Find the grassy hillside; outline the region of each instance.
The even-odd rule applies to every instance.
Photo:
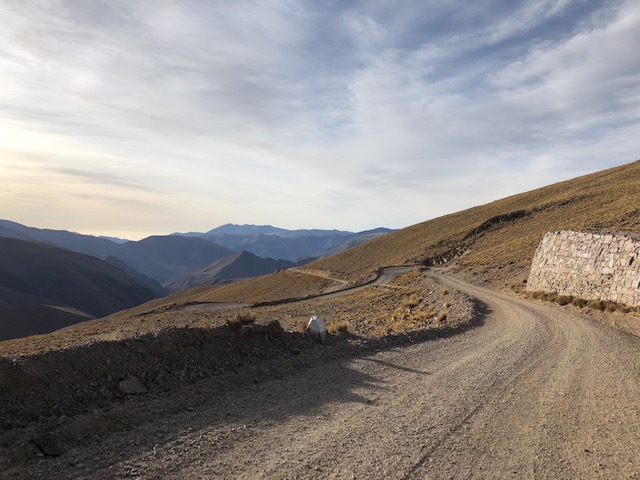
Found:
[[[293,271],[279,271],[266,276],[246,280],[201,291],[182,300],[185,301],[210,302],[262,302],[290,298],[297,298],[321,292],[328,287],[338,285],[334,281]]]

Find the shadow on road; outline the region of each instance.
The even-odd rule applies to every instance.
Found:
[[[362,360],[376,363],[392,368],[408,372],[420,374],[425,375],[432,375],[432,373],[427,371],[422,371],[402,366],[386,361],[374,358],[366,358]]]

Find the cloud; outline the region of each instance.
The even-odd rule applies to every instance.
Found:
[[[148,191],[153,190],[153,187],[147,184],[136,182],[125,176],[102,171],[79,170],[74,168],[60,167],[46,167],[42,170],[54,173],[77,178],[84,182],[101,185],[123,187],[130,189]]]
[[[638,145],[640,62],[634,52],[640,40],[640,10],[635,1],[608,2],[579,0],[508,1],[482,0],[464,6],[438,0],[419,2],[341,2],[279,1],[222,3],[199,1],[141,3],[120,1],[0,2],[4,27],[0,33],[0,129],[13,132],[0,140],[0,172],[10,162],[29,165],[30,182],[45,184],[52,173],[61,184],[48,186],[52,195],[64,196],[80,184],[84,196],[98,186],[103,197],[130,198],[133,191],[145,205],[157,205],[157,213],[149,216],[149,229],[166,221],[169,197],[184,208],[171,221],[182,223],[166,230],[204,230],[218,223],[271,223],[292,227],[367,228],[380,225],[399,227],[484,201],[635,159]]]

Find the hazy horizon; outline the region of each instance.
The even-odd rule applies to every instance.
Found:
[[[631,1],[553,0],[463,2],[276,2],[148,1],[0,1],[0,180],[0,217],[37,228],[65,229],[87,234],[139,239],[150,235],[206,230],[225,223],[271,225],[289,229],[319,228],[358,231],[379,227],[400,228],[510,195],[639,159],[640,139],[640,3]]]

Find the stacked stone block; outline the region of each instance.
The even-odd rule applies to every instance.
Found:
[[[589,232],[561,231],[546,234],[537,249],[533,259],[531,271],[527,283],[527,290],[553,292],[562,295],[570,295],[581,298],[610,300],[635,306],[640,304],[640,236],[627,232]]]

